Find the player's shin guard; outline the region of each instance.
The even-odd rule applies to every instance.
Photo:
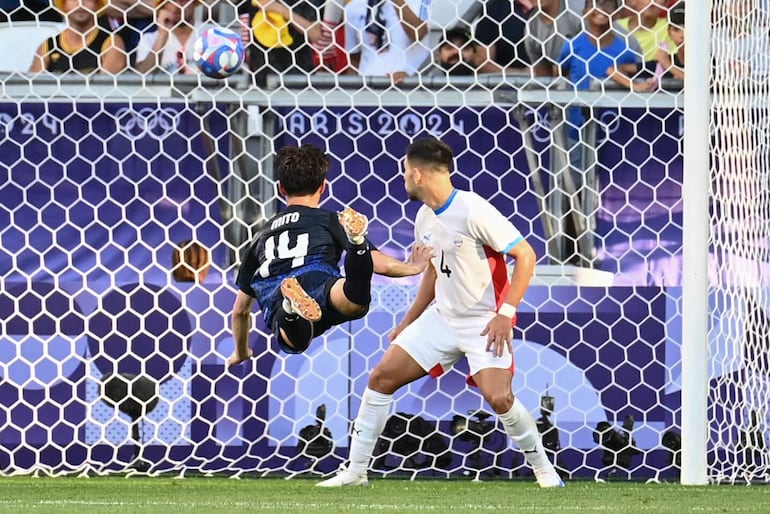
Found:
[[[515,399],[513,405],[509,411],[498,416],[505,429],[506,433],[516,442],[524,454],[529,464],[534,468],[539,468],[550,463],[542,445],[536,423],[532,415],[521,403],[518,399]]]
[[[367,242],[360,245],[350,246],[347,251],[344,261],[344,265],[346,277],[343,287],[343,291],[347,299],[358,305],[367,306],[371,303],[371,282],[373,271],[373,263],[369,246]]]
[[[386,424],[393,399],[392,395],[380,393],[372,390],[367,387],[363,393],[362,402],[357,416],[354,422],[350,448],[350,463],[347,471],[354,476],[362,476],[366,475],[375,444]]]

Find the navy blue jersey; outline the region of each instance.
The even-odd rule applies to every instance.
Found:
[[[295,205],[287,208],[276,215],[265,224],[244,256],[237,278],[237,283],[240,290],[256,299],[262,309],[265,320],[269,325],[277,303],[282,299],[280,293],[280,282],[287,277],[316,272],[331,278],[340,276],[339,261],[348,244],[346,235],[337,218],[337,214],[323,209]]]

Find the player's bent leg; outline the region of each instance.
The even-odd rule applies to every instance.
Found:
[[[312,323],[298,317],[294,321],[283,323],[276,323],[274,331],[279,347],[283,352],[290,354],[301,354],[308,348],[314,336]]]
[[[512,406],[514,402],[514,397],[511,388],[511,384],[513,377],[513,373],[510,369],[488,367],[481,370],[472,376],[474,382],[486,401],[496,414],[500,415],[508,411]]]
[[[305,351],[314,337],[314,325],[322,316],[322,312],[316,300],[307,294],[295,276],[281,281],[281,292],[283,296],[283,301],[276,311],[273,320],[273,328],[279,348],[287,354],[298,354]]]
[[[372,390],[367,387],[364,391],[358,414],[353,423],[351,437],[348,465],[340,470],[337,475],[316,485],[320,487],[336,487],[354,485],[368,485],[367,472],[375,445],[386,424],[393,398],[393,394],[385,394]]]
[[[364,391],[357,416],[353,423],[351,437],[348,465],[340,470],[336,476],[316,484],[319,487],[334,487],[364,485],[368,485],[367,471],[375,445],[386,424],[393,398],[393,394],[385,394],[372,390],[367,387]]]
[[[358,317],[364,315],[368,309],[371,298],[370,296],[371,284],[371,277],[362,284],[360,280],[357,282],[359,288],[364,287],[366,292],[359,297],[358,302],[350,301],[347,283],[356,283],[355,279],[347,278],[341,278],[336,281],[329,291],[329,303],[340,313],[346,316],[353,317]]]
[[[485,368],[474,375],[474,379],[484,397],[497,414],[507,433],[517,444],[524,454],[525,458],[532,468],[536,479],[541,488],[563,487],[564,483],[546,454],[534,418],[521,402],[515,399],[510,389],[512,374],[511,370],[500,368]]]
[[[405,385],[425,376],[427,373],[420,364],[417,363],[408,352],[398,345],[390,345],[379,364],[377,364],[370,374],[368,382],[368,387],[373,390],[385,394],[392,394]]]
[[[307,294],[300,284],[296,277],[290,277],[283,280],[280,287],[282,295],[290,303],[290,309],[284,308],[288,314],[296,314],[306,320],[312,322],[320,321],[322,313],[317,301]]]
[[[426,375],[425,371],[404,349],[391,344],[382,360],[373,370],[369,382],[369,386],[365,389],[359,411],[352,428],[349,464],[335,476],[316,485],[320,487],[335,487],[368,484],[367,472],[376,442],[383,431],[388,418],[394,392],[402,386]]]
[[[336,288],[331,294],[332,304],[342,313],[348,315],[354,315],[367,309],[371,301],[371,281],[374,269],[370,247],[364,236],[368,225],[367,218],[347,207],[339,216],[351,244],[347,249],[344,259],[345,278],[340,284],[335,284]]]

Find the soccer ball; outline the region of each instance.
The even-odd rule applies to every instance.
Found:
[[[204,75],[213,78],[224,78],[231,75],[237,71],[243,62],[245,52],[243,43],[239,35],[233,31],[222,27],[216,27],[205,30],[194,43],[193,50],[193,58],[196,65]]]

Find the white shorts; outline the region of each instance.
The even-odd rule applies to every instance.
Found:
[[[458,318],[449,323],[432,304],[420,317],[405,328],[392,343],[400,346],[432,377],[438,377],[453,366],[464,354],[467,359],[471,376],[485,368],[501,368],[513,370],[513,356],[506,348],[502,356],[496,358],[491,350],[486,352],[487,337],[480,334],[492,317],[479,316]]]

